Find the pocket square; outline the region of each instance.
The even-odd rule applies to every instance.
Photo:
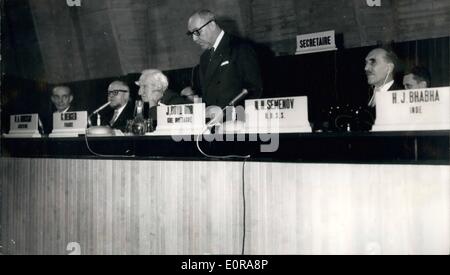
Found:
[[[229,61],[226,61],[222,62],[220,66],[224,66],[229,64]]]

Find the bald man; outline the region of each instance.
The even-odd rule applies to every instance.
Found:
[[[398,59],[394,52],[387,50],[383,48],[376,48],[370,52],[367,56],[365,60],[366,63],[365,68],[368,83],[373,89],[373,94],[371,99],[369,102],[369,107],[375,107],[376,104],[375,99],[375,94],[379,92],[385,92],[395,90],[401,90],[403,89],[402,85],[395,83],[394,78],[396,71],[396,67],[398,63]]]
[[[207,106],[218,106],[222,108],[226,106],[239,94],[245,89],[249,90],[248,98],[259,98],[262,94],[262,82],[259,65],[255,51],[250,45],[242,40],[228,34],[224,32],[216,20],[216,15],[210,11],[206,10],[202,10],[195,13],[189,18],[187,35],[204,51],[200,59],[199,80],[200,80],[198,92]],[[237,103],[242,106],[244,99]]]
[[[134,119],[134,105],[130,99],[130,88],[125,82],[116,80],[111,83],[108,87],[107,94],[108,101],[110,102],[110,108],[105,109],[105,111],[100,113],[102,120],[102,125],[108,125],[115,129],[121,130],[122,132],[126,132],[127,120]]]

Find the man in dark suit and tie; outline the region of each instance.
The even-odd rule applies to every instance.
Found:
[[[126,133],[127,121],[134,118],[134,104],[130,100],[130,89],[128,85],[122,81],[113,81],[108,87],[108,100],[110,103],[110,108],[105,109],[105,111],[100,113],[102,120],[102,125],[108,125],[115,129],[121,130],[121,131]]]
[[[199,78],[200,81],[197,93],[202,97],[207,106],[217,106],[222,108],[226,106],[238,95],[246,88],[249,92],[247,98],[260,98],[262,94],[262,82],[259,65],[255,51],[249,44],[236,37],[224,32],[216,21],[216,16],[210,11],[204,9],[193,14],[188,21],[188,30],[187,35],[204,50],[205,50],[200,59]],[[242,106],[244,99],[236,103]]]

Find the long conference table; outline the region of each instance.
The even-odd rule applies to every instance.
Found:
[[[207,154],[219,156],[229,155],[252,156],[246,160],[238,158],[207,158],[199,152],[194,136],[185,136],[183,141],[176,141],[171,137],[85,137],[58,139],[1,139],[0,179],[2,184],[1,240],[4,254],[68,254],[78,249],[80,254],[175,254],[180,255],[241,254],[245,228],[245,254],[450,254],[450,131],[411,132],[282,134],[269,140],[252,140],[246,135],[223,136],[223,141],[202,141],[198,144]],[[278,149],[272,152],[262,152],[261,145],[278,144]]]

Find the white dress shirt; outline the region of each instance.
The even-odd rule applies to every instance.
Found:
[[[394,84],[394,80],[393,80],[389,82],[383,85],[384,86],[376,87],[374,88],[374,92],[372,97],[368,105],[368,106],[373,107],[377,106],[376,105],[376,101],[375,99],[376,93],[381,92],[385,92],[389,91],[389,90],[392,86]]]

